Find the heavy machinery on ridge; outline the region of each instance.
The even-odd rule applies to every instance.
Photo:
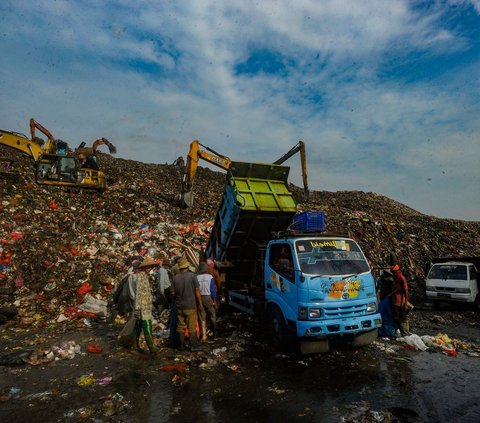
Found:
[[[102,138],[94,142],[92,147],[85,148],[83,143],[80,148],[74,151],[70,150],[67,143],[61,140],[56,140],[49,130],[31,118],[30,123],[30,139],[22,133],[0,130],[0,144],[19,151],[32,158],[35,164],[35,179],[38,184],[82,188],[92,189],[102,192],[106,189],[105,174],[99,170],[94,157],[99,146],[105,144],[109,147],[111,153],[115,153],[116,149],[108,140]],[[47,137],[46,141],[36,136],[36,129]]]

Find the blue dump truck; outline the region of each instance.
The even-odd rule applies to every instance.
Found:
[[[228,173],[226,186],[206,250],[207,257],[213,257],[220,264],[225,280],[226,293],[230,306],[265,320],[270,340],[274,347],[281,347],[294,338],[299,344],[301,353],[308,354],[328,351],[332,340],[336,339],[348,342],[356,346],[365,345],[373,341],[381,324],[381,318],[378,312],[375,282],[369,265],[359,245],[349,236],[330,234],[324,230],[323,212],[306,212],[297,214],[297,205],[287,185],[289,166],[232,162]]]

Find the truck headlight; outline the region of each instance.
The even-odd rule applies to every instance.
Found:
[[[426,291],[433,292],[435,292],[435,287],[433,286],[426,286]]]
[[[298,306],[298,319],[301,320],[308,320],[308,308],[303,306]]]
[[[470,294],[471,293],[471,289],[469,288],[456,288],[456,292],[459,293],[466,293]]]
[[[372,313],[376,311],[377,307],[377,306],[376,302],[372,302],[367,304],[367,313]]]
[[[320,318],[321,316],[321,310],[318,308],[310,308],[309,311],[309,317],[312,318]]]

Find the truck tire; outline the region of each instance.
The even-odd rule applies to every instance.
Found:
[[[269,313],[268,319],[269,335],[269,340],[272,346],[276,349],[282,349],[286,346],[287,342],[287,330],[285,320],[281,311],[276,308],[272,308]]]

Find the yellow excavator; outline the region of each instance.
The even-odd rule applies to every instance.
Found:
[[[218,167],[219,167],[236,176],[260,177],[268,180],[269,165],[265,164],[238,162],[234,162],[229,158],[202,144],[198,140],[194,140],[190,145],[190,149],[187,157],[186,168],[183,176],[181,192],[175,198],[178,204],[182,207],[187,208],[193,206],[193,197],[192,188],[198,165],[200,159],[204,160]],[[295,154],[299,152],[301,156],[302,172],[303,182],[305,194],[308,196],[308,182],[306,164],[306,151],[304,141],[300,141],[294,147],[272,164],[279,165],[283,163]],[[204,147],[203,151],[200,147]]]
[[[307,198],[309,194],[308,181],[306,161],[306,150],[304,142],[300,140],[296,145],[292,147],[289,151],[272,164],[280,165],[282,164],[291,157],[297,153],[300,153],[301,161],[302,175],[304,191]]]
[[[95,158],[95,154],[99,145],[105,144],[110,147],[110,152],[116,152],[114,146],[104,138],[96,141],[91,148],[84,149],[80,148],[74,151],[70,150],[66,142],[54,138],[50,131],[32,118],[30,124],[31,140],[23,134],[15,132],[0,130],[0,144],[17,150],[31,157],[35,163],[35,179],[38,184],[82,188],[92,189],[102,192],[106,189],[105,174],[99,170]],[[37,130],[44,134],[47,138],[46,142],[35,135]]]

